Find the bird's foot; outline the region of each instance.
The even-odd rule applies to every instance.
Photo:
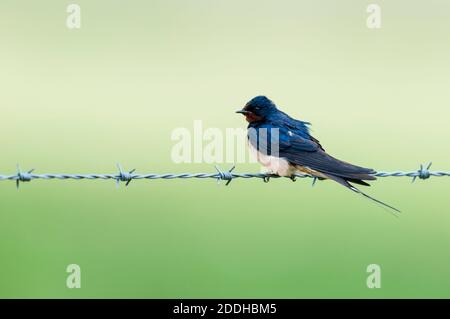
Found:
[[[263,178],[264,183],[268,183],[270,181],[270,177],[274,175],[278,175],[272,170],[270,169],[263,169],[261,170],[264,175],[265,173],[265,176]]]

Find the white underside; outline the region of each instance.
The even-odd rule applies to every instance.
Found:
[[[268,173],[275,174],[282,176],[291,176],[295,174],[296,170],[295,166],[293,166],[284,158],[277,157],[264,154],[255,149],[251,143],[249,143],[250,152],[257,160],[260,164],[264,166]]]

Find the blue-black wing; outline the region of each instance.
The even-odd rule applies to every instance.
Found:
[[[372,169],[357,166],[337,159],[328,154],[313,140],[305,140],[305,138],[292,134],[289,139],[288,143],[280,144],[280,149],[279,151],[280,157],[286,158],[291,163],[301,166],[305,166],[320,172],[337,176],[347,179],[360,180],[372,180],[377,179],[372,174],[377,173]],[[313,151],[311,146],[305,149],[305,144],[311,144],[317,146]]]
[[[302,129],[299,130],[301,134],[297,134],[297,130],[298,126],[285,125],[277,128],[272,124],[267,124],[259,125],[258,128],[252,127],[257,132],[263,130],[264,134],[255,134],[253,131],[253,137],[249,136],[250,143],[261,152],[259,147],[263,147],[267,154],[279,157],[284,158],[290,162],[290,164],[308,168],[318,172],[359,194],[375,202],[400,213],[400,211],[394,207],[370,196],[364,193],[349,183],[350,182],[365,185],[369,185],[363,180],[376,180],[375,173],[373,169],[357,166],[337,159],[327,154],[316,139],[309,135],[309,132]]]
[[[375,180],[374,173],[376,173],[373,169],[361,167],[336,159],[325,152],[317,140],[311,137],[300,136],[295,131],[285,127],[280,128],[276,128],[270,125],[264,125],[257,128],[258,133],[256,139],[249,138],[254,147],[260,150],[267,150],[266,154],[283,158],[289,161],[291,164],[309,168],[316,171],[331,175],[337,176],[354,182],[360,180]],[[261,134],[265,130],[268,132]]]

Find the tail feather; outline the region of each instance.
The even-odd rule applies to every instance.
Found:
[[[364,181],[360,179],[353,179],[347,178],[346,180],[349,182],[354,183],[365,186],[370,186],[370,184],[369,184]]]
[[[346,179],[336,176],[328,174],[325,175],[330,179],[335,181],[356,193],[360,194],[366,198],[367,198],[375,202],[395,211],[399,213],[400,213],[400,210],[390,205],[372,197],[366,194],[360,190],[349,183],[349,181],[357,183],[360,182],[350,179]]]

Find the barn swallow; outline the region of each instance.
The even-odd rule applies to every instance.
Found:
[[[280,110],[271,100],[264,96],[257,96],[249,101],[242,109],[235,112],[243,114],[248,122],[248,133],[249,146],[255,153],[258,161],[272,174],[293,177],[297,173],[305,173],[322,180],[330,179],[363,196],[373,201],[398,212],[399,210],[364,193],[350,183],[370,186],[366,181],[376,180],[375,170],[358,166],[336,159],[328,154],[317,139],[311,136],[309,128],[310,123],[295,119]],[[278,135],[274,144],[274,131]],[[262,138],[262,128],[265,133]],[[251,131],[256,133],[251,136]],[[278,146],[276,151],[274,145]]]

